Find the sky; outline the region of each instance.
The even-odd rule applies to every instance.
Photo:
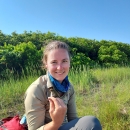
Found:
[[[52,32],[58,35],[69,38],[70,37],[80,37],[94,40],[94,39],[99,41],[102,40],[108,40],[130,44],[130,0],[0,0],[0,30],[5,34],[9,35],[14,31],[19,34],[25,31],[30,31],[34,32],[39,31],[43,33]]]

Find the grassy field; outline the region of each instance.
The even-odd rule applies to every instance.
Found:
[[[76,99],[78,115],[80,116],[89,115],[94,115],[98,117],[103,127],[103,130],[130,130],[130,76],[130,68],[128,67],[121,67],[123,68],[97,69],[86,69],[86,68],[75,70],[77,69],[72,69],[69,74],[69,78],[75,89],[76,95]],[[0,81],[0,119],[8,116],[16,114],[20,114],[22,116],[24,113],[24,103],[23,105],[24,97],[24,93],[28,86],[36,79],[40,76],[40,72],[39,74],[31,73],[34,71],[31,71],[29,76],[24,76],[19,80],[15,80],[10,76],[9,80],[7,81]]]

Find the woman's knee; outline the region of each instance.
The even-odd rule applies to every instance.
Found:
[[[101,124],[97,117],[93,116],[89,115],[91,116],[85,116],[80,119],[83,124],[87,126],[85,126],[86,128],[89,127],[87,128],[92,127],[92,130],[102,130]]]

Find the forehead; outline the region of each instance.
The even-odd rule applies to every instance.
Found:
[[[59,48],[61,49],[53,49],[48,52],[48,58],[54,59],[56,58],[60,59],[58,58],[69,58],[69,55],[67,50],[65,49]]]

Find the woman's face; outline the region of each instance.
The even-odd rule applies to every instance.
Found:
[[[46,67],[49,72],[52,76],[54,78],[60,82],[61,83],[68,74],[70,65],[70,60],[69,55],[67,51],[68,50],[62,49],[54,49],[52,50],[48,53]]]

